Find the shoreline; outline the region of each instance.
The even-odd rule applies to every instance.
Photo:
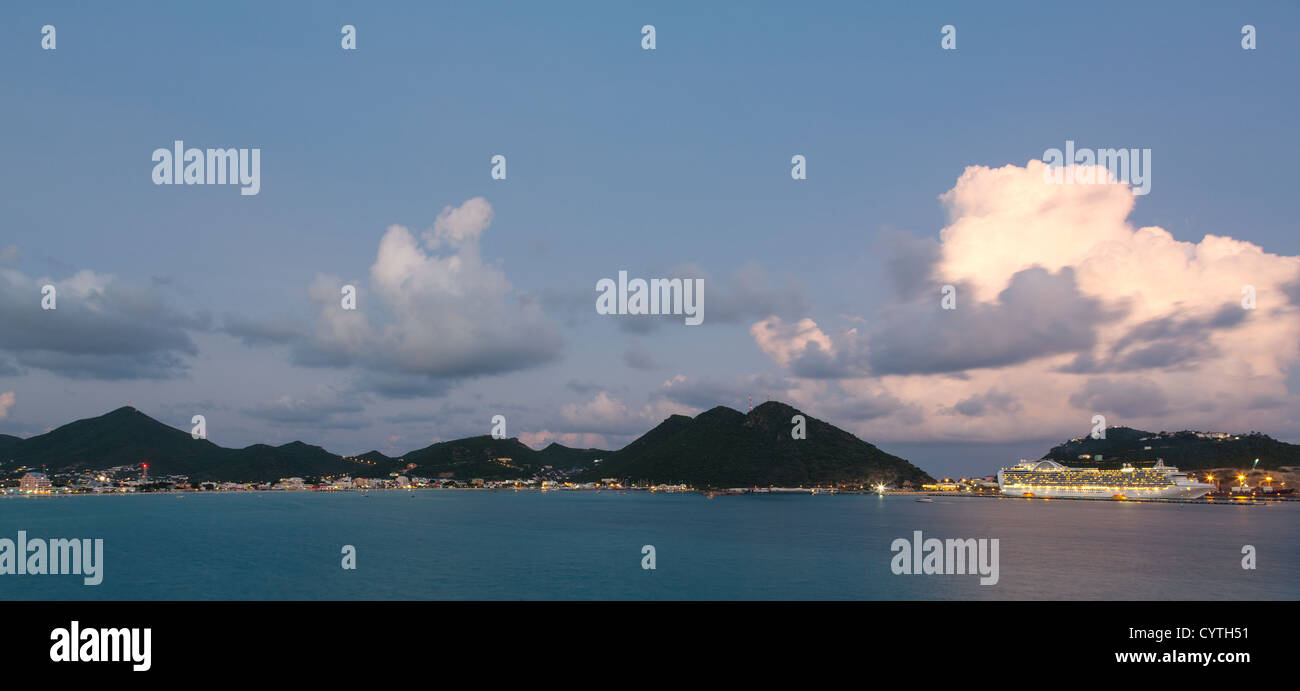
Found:
[[[408,493],[437,491],[562,493],[567,492],[677,494],[697,494],[709,499],[720,497],[751,496],[877,495],[883,497],[999,499],[1027,501],[1066,501],[1161,504],[1226,505],[1240,506],[1295,502],[1300,501],[1300,497],[1240,497],[1183,499],[1141,498],[1031,497],[1005,496],[998,492],[891,491],[786,488],[769,488],[752,491],[683,489],[654,489],[647,487],[595,488],[569,487],[554,488],[520,487],[489,488],[485,487],[415,487],[409,488],[239,490],[175,490],[88,492],[30,492],[0,491],[0,499],[25,498],[29,499],[82,496],[123,496],[168,495],[183,497],[189,495],[302,494],[331,494]]]

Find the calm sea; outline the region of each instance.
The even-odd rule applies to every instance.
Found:
[[[0,537],[14,540],[21,529],[31,538],[102,538],[105,542],[103,584],[87,588],[79,577],[0,575],[0,599],[367,599],[390,600],[456,599],[1300,599],[1300,503],[1241,506],[939,498],[929,505],[910,498],[867,495],[704,497],[696,494],[561,492],[420,491],[356,493],[270,493],[0,498]],[[928,538],[998,538],[1000,582],[982,587],[975,575],[893,575],[890,545],[897,538],[911,539],[916,529]],[[356,547],[357,570],[341,569],[343,545]],[[1257,569],[1242,569],[1242,545],[1256,547]],[[642,569],[642,546],[655,546],[656,569]]]

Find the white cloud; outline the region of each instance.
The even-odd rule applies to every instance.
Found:
[[[609,444],[604,435],[591,433],[555,433],[548,430],[543,430],[536,432],[526,432],[519,435],[520,442],[539,450],[554,442],[572,448],[586,448],[609,449]]]
[[[817,377],[817,364],[834,373],[840,396],[877,399],[884,393],[907,404],[898,414],[863,421],[854,430],[878,439],[1012,439],[1086,433],[1093,412],[1107,413],[1109,423],[1160,429],[1198,428],[1292,432],[1300,430],[1300,400],[1286,385],[1300,365],[1300,308],[1291,299],[1300,271],[1300,257],[1271,254],[1255,244],[1222,235],[1207,235],[1198,242],[1179,241],[1160,227],[1135,228],[1126,221],[1137,199],[1124,184],[1068,185],[1045,183],[1041,161],[1022,167],[969,167],[943,199],[950,220],[924,274],[930,288],[885,307],[862,332],[830,335],[811,318],[790,324],[774,318],[754,323],[751,332],[759,349],[796,376]],[[958,286],[957,311],[940,311],[940,285]],[[1242,288],[1250,284],[1257,292],[1257,310],[1241,310]],[[808,400],[813,407],[836,405],[836,400]]]
[[[10,410],[15,403],[16,399],[15,393],[12,391],[7,391],[9,392],[0,393],[0,420],[7,418]]]
[[[478,241],[493,219],[493,211],[489,203],[481,197],[469,199],[459,207],[446,206],[436,218],[433,231],[424,233],[422,237],[431,249],[436,248],[443,242],[458,248],[469,248],[476,251]]]
[[[563,342],[559,331],[536,304],[517,301],[502,269],[483,262],[478,242],[493,218],[491,206],[481,198],[473,198],[456,208],[448,207],[438,215],[433,230],[422,234],[423,246],[407,227],[391,225],[381,240],[370,272],[369,291],[358,285],[358,308],[351,311],[340,308],[340,289],[346,282],[333,276],[319,275],[309,290],[319,312],[314,337],[296,358],[305,364],[359,364],[377,372],[451,379],[515,371],[547,362],[558,356]]]
[[[834,356],[835,348],[829,336],[820,329],[814,320],[806,317],[790,324],[776,316],[771,316],[751,325],[750,333],[761,350],[780,365],[787,366],[797,357],[809,350],[819,350],[828,355]]]
[[[587,402],[566,404],[560,408],[560,417],[565,427],[572,432],[583,432],[619,436],[640,436],[673,414],[696,415],[700,409],[664,398],[656,398],[638,410],[631,408],[619,398],[612,396],[607,391],[600,391]]]

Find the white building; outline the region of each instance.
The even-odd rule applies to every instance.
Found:
[[[44,473],[36,472],[28,472],[20,479],[20,491],[42,493],[51,491],[52,485],[49,479]]]

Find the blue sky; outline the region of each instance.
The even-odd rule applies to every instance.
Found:
[[[15,247],[5,268],[31,280],[65,280],[84,269],[145,290],[167,305],[194,346],[174,351],[180,367],[166,378],[49,368],[10,339],[0,390],[15,393],[0,432],[26,435],[127,403],[179,427],[205,412],[212,440],[230,446],[303,438],[339,452],[410,450],[436,440],[487,432],[494,411],[507,413],[510,433],[622,444],[672,410],[698,411],[706,400],[743,409],[742,392],[781,398],[930,466],[969,452],[936,418],[897,434],[835,414],[860,402],[802,381],[756,343],[749,330],[773,305],[785,323],[809,317],[827,334],[874,318],[894,300],[888,270],[896,235],[933,240],[951,220],[940,200],[969,166],[1022,166],[1072,138],[1082,147],[1135,147],[1153,150],[1153,185],[1127,218],[1132,227],[1159,226],[1183,243],[1199,243],[1206,234],[1230,236],[1286,258],[1300,254],[1293,204],[1300,13],[1292,2],[1214,5],[1091,3],[1072,8],[1033,3],[938,3],[920,7],[871,3],[433,4],[243,3],[199,8],[148,3],[6,7],[0,11],[0,86],[8,104],[0,123],[7,165],[0,167],[0,248]],[[421,234],[442,210],[480,196],[493,210],[478,251],[514,288],[506,300],[538,303],[563,340],[547,362],[482,377],[439,371],[423,398],[394,398],[357,383],[360,366],[300,367],[285,344],[250,346],[228,334],[229,315],[272,322],[291,316],[313,322],[308,287],[319,274],[366,284],[381,238],[393,223]],[[750,271],[733,313],[694,329],[669,321],[647,332],[593,311],[595,281],[626,268],[634,277],[670,276],[684,267],[701,271],[722,291],[735,271]],[[248,198],[225,186],[153,186],[149,153],[177,139],[198,147],[261,147],[261,193]],[[1041,452],[1063,423],[977,441],[1025,442],[1026,453]],[[1292,416],[1266,417],[1263,432],[1300,439]],[[1172,409],[1159,420],[1176,429],[1203,421]],[[508,180],[489,179],[489,158],[508,156]],[[808,180],[790,179],[790,156],[808,156]],[[341,51],[339,28],[357,26],[358,51]],[[40,26],[57,26],[57,51],[40,50]],[[940,26],[957,27],[958,50],[940,50]],[[679,376],[692,383],[691,396],[665,392],[664,382]],[[1241,50],[1243,24],[1258,28],[1258,50]],[[643,24],[657,27],[657,50],[641,50]],[[890,395],[930,410],[944,401],[910,401],[899,388]],[[629,348],[658,366],[629,367]]]

